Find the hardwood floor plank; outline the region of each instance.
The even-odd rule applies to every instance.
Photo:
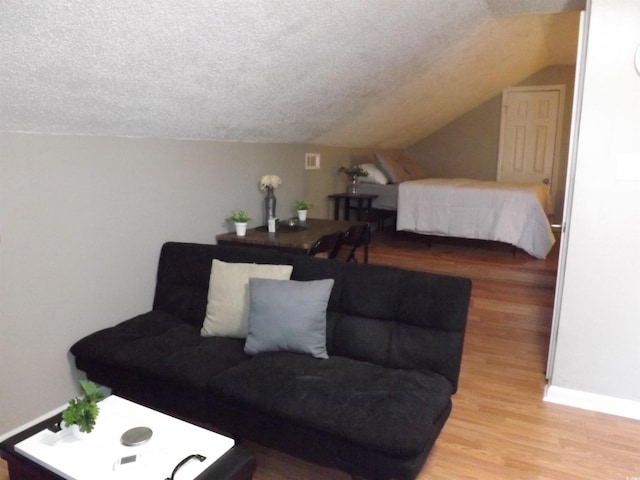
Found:
[[[436,240],[430,248],[423,237],[376,231],[370,250],[370,263],[394,265],[406,268],[467,276],[473,279],[472,298],[466,335],[459,389],[453,400],[453,411],[419,476],[418,480],[450,480],[454,479],[485,480],[624,480],[628,477],[640,477],[640,421],[623,418],[542,402],[557,266],[557,246],[547,260],[537,260],[520,251],[514,256],[510,246],[483,242]],[[259,459],[255,480],[305,479],[314,480],[347,480],[349,476],[341,472],[316,466],[260,446],[248,443]],[[0,480],[9,478],[0,461]]]

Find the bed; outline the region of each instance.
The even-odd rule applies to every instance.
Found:
[[[429,235],[496,241],[511,244],[540,259],[546,258],[555,241],[547,216],[550,199],[547,187],[541,183],[515,183],[466,179],[429,178],[415,163],[406,157],[402,160],[376,154],[374,163],[365,164],[369,177],[359,187],[359,193],[379,195],[372,203],[373,210],[397,210],[396,229]]]
[[[398,186],[397,230],[409,231],[424,234],[497,241],[513,245],[538,258],[545,258],[556,241],[545,212],[550,198],[547,188],[541,184],[516,183],[485,181],[465,179],[422,179],[403,182]]]
[[[374,209],[391,211],[397,211],[398,205],[398,194],[399,184],[395,183],[380,184],[368,183],[360,183],[358,187],[358,192],[362,194],[367,194],[378,195],[372,202],[372,206]]]

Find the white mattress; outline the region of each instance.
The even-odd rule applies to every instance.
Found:
[[[496,182],[465,179],[424,179],[404,182],[399,185],[398,202],[397,229],[425,234],[498,241],[508,243],[520,248],[536,258],[545,258],[555,242],[546,213],[546,209],[549,202],[549,193],[545,185],[539,184]]]

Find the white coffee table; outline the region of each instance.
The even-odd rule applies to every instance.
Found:
[[[15,451],[28,459],[67,480],[163,480],[170,477],[177,464],[186,457],[197,453],[207,458],[202,462],[196,459],[188,461],[175,475],[175,480],[193,480],[235,446],[232,439],[113,395],[100,402],[100,410],[95,429],[84,439],[78,440],[66,430],[56,433],[45,429],[16,444]],[[149,441],[139,446],[125,446],[120,441],[122,434],[129,429],[141,426],[150,428],[153,432]],[[125,463],[124,468],[114,470],[114,465],[119,458],[130,457],[137,455],[142,462]]]

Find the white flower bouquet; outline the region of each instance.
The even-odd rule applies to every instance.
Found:
[[[271,174],[269,175],[265,175],[261,177],[260,182],[260,190],[265,191],[263,190],[270,189],[275,189],[282,184],[280,177],[276,175]]]

